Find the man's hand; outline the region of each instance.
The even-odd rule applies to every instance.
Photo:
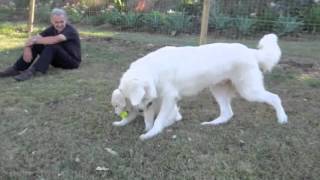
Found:
[[[30,63],[32,59],[32,54],[31,47],[27,46],[24,48],[23,55],[23,60],[28,63]]]
[[[26,41],[25,46],[25,47],[29,47],[35,44],[37,40],[39,37],[38,36],[34,36],[30,38]]]

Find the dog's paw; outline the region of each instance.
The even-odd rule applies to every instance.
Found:
[[[201,125],[218,125],[223,124],[229,121],[227,120],[229,119],[218,118],[217,119],[210,121],[206,122],[202,122]]]
[[[181,121],[183,117],[182,116],[179,112],[176,117],[176,121]]]
[[[139,136],[139,139],[142,141],[144,141],[151,138],[147,135],[145,134],[143,134]]]
[[[207,121],[209,122],[202,122],[201,125],[216,125],[218,124],[212,121]]]
[[[288,123],[288,118],[286,114],[283,115],[278,118],[278,123],[280,124],[284,124]]]
[[[143,141],[151,138],[157,135],[162,132],[162,128],[153,127],[153,128],[146,133],[141,135],[140,135],[139,139]]]
[[[127,124],[125,121],[115,121],[111,124],[114,126],[123,126]]]

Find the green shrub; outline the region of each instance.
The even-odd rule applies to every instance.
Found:
[[[127,10],[127,0],[113,0],[116,7],[119,11],[123,12]]]
[[[233,18],[232,18],[229,16],[227,16],[222,14],[218,14],[216,15],[211,15],[209,18],[209,27],[212,28],[213,28],[220,31],[225,30],[231,27],[232,26]]]
[[[134,28],[135,29],[142,25],[142,23],[143,15],[139,13],[129,12],[123,16],[123,24],[124,22],[123,26],[124,28],[128,28],[130,29]]]
[[[244,35],[249,35],[249,34],[251,31],[253,27],[256,22],[256,20],[251,18],[245,17],[238,17],[234,20],[235,26],[238,31],[239,32]]]
[[[41,2],[37,8],[37,10],[35,12],[35,17],[36,21],[43,23],[49,23],[50,21],[50,19],[51,5],[47,3],[42,4]]]
[[[203,5],[202,1],[196,0],[182,0],[180,4],[177,6],[176,10],[180,12],[183,12],[188,15],[200,16],[202,11],[202,3]]]
[[[152,11],[152,12],[144,14],[143,18],[143,22],[144,26],[146,26],[148,30],[150,30],[156,32],[160,32],[163,24],[164,24],[164,17],[160,12],[156,11]]]
[[[5,22],[3,21],[8,21],[10,18],[11,17],[14,15],[14,11],[7,6],[8,7],[1,6],[0,9],[0,21]]]
[[[65,10],[68,15],[69,21],[73,23],[80,23],[84,16],[85,12],[85,10],[81,8],[81,5],[77,5],[73,4],[72,5],[68,5],[64,7]]]
[[[310,10],[306,15],[304,19],[306,26],[307,30],[310,32],[320,32],[320,5],[316,5],[318,6],[313,6]]]
[[[29,5],[29,0],[16,0],[12,1],[14,2],[16,8],[19,9],[24,9],[28,7]]]
[[[172,35],[175,35],[182,32],[188,32],[192,25],[192,17],[185,14],[186,13],[179,12],[175,12],[167,15],[164,22],[164,26],[167,31],[168,32]]]
[[[275,23],[274,26],[274,31],[278,33],[281,36],[295,33],[302,27],[303,23],[303,22],[297,20],[297,17],[285,16],[279,16],[279,17]]]
[[[116,26],[125,24],[124,23],[124,17],[120,11],[116,9],[114,9],[110,11],[105,12],[107,13],[106,15],[108,23],[111,23],[109,24]]]
[[[255,25],[256,29],[256,30],[261,31],[271,31],[273,30],[274,22],[278,19],[279,15],[278,16],[275,12],[268,8],[267,8],[260,12],[262,13],[257,15],[257,21]]]
[[[108,22],[108,17],[106,13],[101,13],[103,14],[99,14],[95,16],[87,16],[83,19],[82,23],[83,22],[86,24],[88,24],[96,26],[104,24]]]

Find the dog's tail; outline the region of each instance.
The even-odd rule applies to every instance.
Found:
[[[266,36],[265,34],[259,42],[257,51],[256,55],[257,61],[258,59],[259,66],[264,72],[269,71],[271,71],[274,66],[279,62],[281,55],[281,50],[278,44],[278,39],[277,35],[273,34],[267,34]]]

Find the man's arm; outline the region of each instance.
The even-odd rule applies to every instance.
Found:
[[[37,35],[32,37],[28,39],[25,45],[23,53],[23,58],[26,63],[30,62],[32,58],[32,55],[31,46],[35,44],[44,44],[42,45],[56,44],[58,43],[66,40],[66,37],[62,34],[58,34],[60,35],[52,36],[42,37],[41,35]]]
[[[33,39],[33,44],[41,44],[45,45],[56,44],[66,40],[66,37],[62,34],[58,34],[60,35],[52,36],[45,36],[47,37],[35,36],[37,37]]]
[[[23,50],[23,60],[28,63],[32,60],[32,52],[31,47],[34,43],[35,39],[43,37],[41,35],[37,35],[35,36],[34,36],[30,38],[26,41],[25,46]]]

